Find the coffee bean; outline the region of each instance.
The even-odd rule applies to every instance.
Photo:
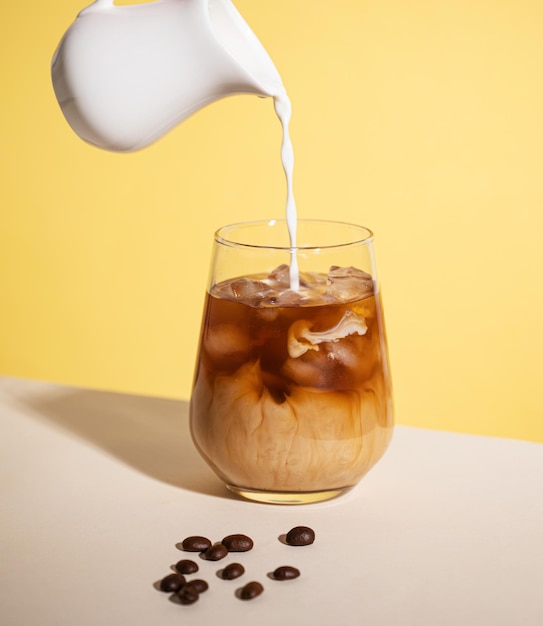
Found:
[[[260,595],[264,590],[263,586],[258,582],[253,581],[246,584],[241,590],[240,594],[240,598],[244,600],[250,600]]]
[[[191,574],[197,572],[199,568],[196,562],[186,559],[184,559],[177,562],[175,566],[176,571],[182,574]]]
[[[254,544],[253,540],[249,537],[245,535],[241,534],[233,534],[223,538],[222,543],[227,547],[230,552],[243,552],[248,551],[252,549]]]
[[[194,590],[199,594],[205,592],[209,587],[208,583],[204,580],[200,579],[195,579],[188,582],[187,582],[185,586],[190,588]]]
[[[203,556],[206,560],[217,561],[222,559],[228,555],[228,548],[221,543],[216,543],[207,549],[203,554]]]
[[[183,539],[182,546],[183,550],[191,552],[202,552],[208,549],[212,544],[210,540],[204,537],[200,536],[191,536]]]
[[[222,578],[226,580],[232,580],[238,578],[244,574],[245,570],[242,564],[236,563],[231,563],[223,569],[222,574]]]
[[[177,592],[177,596],[181,604],[185,605],[189,605],[195,603],[199,599],[199,595],[197,591],[193,587],[192,589],[189,585],[185,585]]]
[[[277,580],[290,580],[296,578],[300,576],[300,572],[297,568],[290,566],[281,566],[276,569],[273,573],[273,577]]]
[[[286,541],[289,545],[294,546],[304,546],[312,544],[315,540],[315,533],[311,528],[303,526],[293,527],[287,534],[286,537]]]
[[[160,583],[160,590],[166,592],[175,592],[181,589],[185,585],[186,579],[182,574],[178,573],[174,573],[164,577]]]

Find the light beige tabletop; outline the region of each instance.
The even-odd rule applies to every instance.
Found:
[[[543,445],[532,443],[397,427],[389,451],[357,488],[341,498],[323,504],[285,507],[248,503],[231,497],[195,452],[188,432],[187,403],[63,387],[50,384],[0,378],[1,534],[3,542],[0,581],[0,622],[6,626],[65,626],[274,625],[460,626],[541,626],[543,622]],[[200,577],[209,581],[210,589],[192,606],[179,606],[153,587],[177,560],[188,556],[175,547],[186,536],[200,534],[216,540],[235,532],[253,536],[254,550],[213,563],[198,559]],[[278,538],[295,525],[311,525],[318,537],[312,546],[290,547]],[[256,599],[245,603],[236,597],[236,590],[251,579],[261,581],[266,591]],[[221,581],[216,572],[234,560],[244,564],[247,573],[237,581]],[[277,582],[267,576],[279,565],[295,565],[302,573],[297,580]]]

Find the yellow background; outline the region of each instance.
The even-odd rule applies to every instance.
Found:
[[[543,243],[543,2],[537,0],[239,0],[234,2],[275,60],[293,103],[292,135],[296,157],[295,188],[300,217],[331,217],[359,222],[375,230],[395,389],[396,420],[402,424],[543,441]],[[187,399],[189,395],[213,230],[227,222],[284,215],[285,185],[279,155],[281,132],[270,100],[238,95],[206,107],[150,148],[134,154],[109,154],[83,143],[68,127],[56,103],[50,81],[50,59],[59,40],[85,2],[76,0],[3,2],[0,9],[2,98],[0,128],[0,374],[49,380],[74,385]]]

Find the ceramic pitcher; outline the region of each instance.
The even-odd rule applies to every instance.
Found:
[[[158,0],[144,4],[117,6],[113,0],[98,0],[81,11],[60,42],[52,61],[52,80],[55,93],[63,113],[73,130],[84,140],[103,149],[120,152],[133,151],[149,145],[198,109],[218,99],[232,94],[247,93],[273,97],[285,92],[281,79],[267,52],[230,0]]]

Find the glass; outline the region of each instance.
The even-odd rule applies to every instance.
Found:
[[[300,504],[326,500],[350,490],[384,454],[393,432],[391,388],[384,322],[374,260],[372,231],[349,223],[319,220],[297,220],[297,248],[290,248],[288,228],[284,219],[228,225],[215,232],[208,291],[206,295],[190,410],[191,435],[200,454],[230,490],[250,500],[281,504]],[[299,269],[299,287],[296,280],[296,265]]]

